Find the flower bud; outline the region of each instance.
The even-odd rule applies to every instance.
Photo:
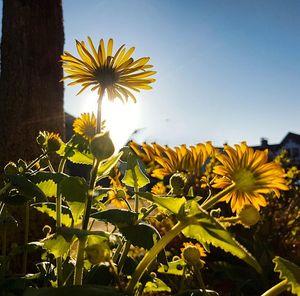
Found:
[[[260,219],[260,215],[258,211],[254,206],[250,205],[245,205],[241,211],[239,213],[240,222],[246,227],[249,227],[255,225]]]
[[[171,187],[174,194],[180,194],[182,193],[187,181],[187,180],[186,176],[182,173],[176,173],[172,175],[169,182]]]
[[[104,132],[106,133],[97,134],[92,140],[90,146],[91,152],[95,158],[96,158],[101,161],[107,159],[113,155],[115,150],[114,145],[110,137],[109,132]]]
[[[15,163],[10,161],[4,168],[4,170],[5,174],[9,175],[18,174],[19,172],[16,164]]]

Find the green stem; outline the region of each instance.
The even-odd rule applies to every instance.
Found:
[[[232,217],[221,217],[217,219],[219,223],[220,222],[223,223],[228,222],[234,224],[239,222],[240,221],[240,217],[239,216],[236,216]]]
[[[62,202],[62,198],[61,194],[59,194],[57,195],[56,206],[56,231],[61,228],[62,224],[61,225],[61,220]],[[58,287],[61,285],[62,281],[62,257],[60,256],[56,259],[57,277],[57,283]]]
[[[125,262],[127,255],[130,249],[131,243],[130,241],[126,241],[124,245],[124,248],[119,261],[118,265],[118,269],[121,271]]]
[[[93,166],[91,170],[90,176],[89,187],[88,195],[86,199],[82,225],[82,230],[87,230],[89,221],[91,208],[94,194],[94,189],[96,184],[97,174],[98,168],[100,164],[100,160],[94,159]],[[87,238],[79,240],[79,244],[78,246],[76,263],[74,275],[74,285],[82,285],[83,272],[84,266],[84,251],[87,240]],[[101,133],[101,121],[102,103],[105,90],[104,88],[103,91],[99,94],[98,103],[97,116],[96,133]]]
[[[59,164],[58,169],[58,173],[61,173],[65,170],[64,169],[67,159],[66,155],[64,155]]]
[[[208,294],[206,290],[202,275],[201,276],[201,272],[199,266],[195,265],[194,264],[194,268],[196,275],[197,279],[199,283],[200,287],[202,290],[204,296],[207,296]]]
[[[152,204],[148,209],[143,215],[136,223],[138,224],[139,222],[144,220],[150,213],[158,207],[156,204]]]
[[[117,284],[120,291],[123,291],[123,288],[119,277],[117,268],[116,267],[112,261],[113,260],[109,260],[109,264],[112,271],[112,272]]]
[[[47,152],[43,152],[42,154],[35,159],[30,163],[29,164],[26,168],[26,172],[27,171],[33,167],[37,162],[45,156],[47,155]]]
[[[85,237],[81,239],[80,238],[77,253],[76,264],[74,274],[74,285],[82,285],[83,274],[84,264],[84,253],[87,240],[87,237]]]
[[[149,250],[145,256],[140,262],[137,267],[128,285],[126,290],[129,295],[133,295],[134,289],[136,285],[142,276],[149,266],[161,251],[186,227],[190,224],[191,224],[191,218],[193,217],[185,217],[184,219],[180,221],[164,236]]]
[[[12,184],[9,182],[5,184],[0,190],[0,196],[5,193],[7,189],[9,189]]]
[[[284,280],[275,285],[260,296],[274,296],[278,295],[287,290],[288,284],[288,283],[287,279]]]
[[[97,118],[96,133],[101,133],[102,125],[101,127],[102,121],[102,104],[105,91],[105,89],[103,89],[99,95],[97,108]]]
[[[1,278],[3,279],[5,275],[6,267],[6,256],[7,238],[7,222],[6,224],[7,211],[6,206],[4,206],[3,215],[4,222],[2,234],[2,256],[1,273]]]
[[[121,240],[119,240],[120,242],[115,252],[116,253],[114,253],[112,258],[113,262],[117,262],[117,260],[122,249],[124,244],[123,244]]]
[[[235,185],[234,183],[232,184],[226,188],[210,198],[206,199],[201,206],[202,209],[207,210],[211,208],[217,203],[219,202],[221,198],[225,196],[227,194],[231,192],[235,189]]]
[[[56,231],[62,227],[61,217],[62,209],[62,196],[57,189],[56,209]],[[62,266],[62,257],[60,256],[56,259],[57,277],[57,285],[61,287],[63,278],[62,280],[63,275]],[[64,156],[61,160],[59,164],[58,171],[58,173],[62,173],[63,172],[66,161],[66,157]]]
[[[28,245],[29,227],[29,203],[27,202],[25,206],[25,221],[24,238],[24,242],[25,248],[23,256],[23,274],[25,275],[27,271],[27,265],[28,249]]]
[[[139,210],[139,195],[138,197],[139,188],[137,183],[136,180],[134,184],[135,198],[135,205],[134,209],[137,214]]]

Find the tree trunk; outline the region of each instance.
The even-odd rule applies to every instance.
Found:
[[[3,0],[3,10],[1,54],[0,99],[0,169],[10,160],[15,161],[20,158],[28,161],[34,159],[40,152],[35,140],[40,130],[46,130],[60,133],[64,137],[63,84],[59,81],[63,74],[61,65],[59,61],[63,50],[64,38],[61,0]]]

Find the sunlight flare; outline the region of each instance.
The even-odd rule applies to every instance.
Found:
[[[109,101],[105,95],[104,98],[102,107],[103,114],[102,112],[103,119],[105,122],[105,130],[110,131],[110,134],[115,146],[117,152],[127,143],[131,136],[138,127],[139,122],[140,106],[139,102],[135,103],[129,101],[125,104],[119,100]],[[97,108],[97,93],[91,92],[90,94],[86,94],[84,100],[81,101],[80,111],[81,113],[86,112],[96,112]]]

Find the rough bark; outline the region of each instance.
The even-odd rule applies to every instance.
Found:
[[[0,168],[10,160],[15,161],[20,158],[27,160],[33,160],[40,152],[35,140],[40,130],[54,131],[64,135],[63,86],[60,80],[63,74],[61,65],[59,61],[63,50],[64,39],[62,9],[61,0],[3,0],[3,9],[1,53],[0,100]]]

